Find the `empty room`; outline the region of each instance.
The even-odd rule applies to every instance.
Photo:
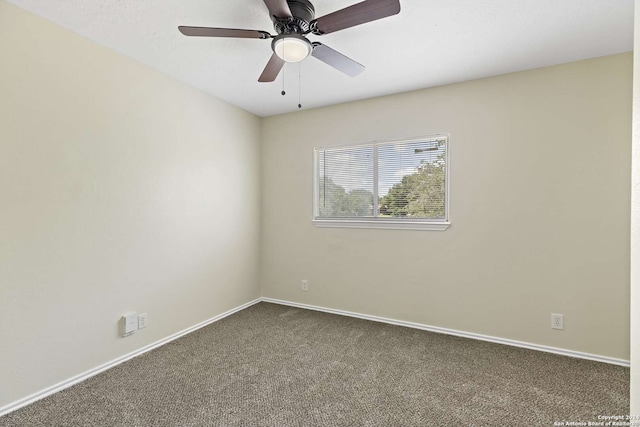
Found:
[[[640,65],[632,54],[640,33],[640,0],[365,0],[123,1],[0,0],[0,427],[8,426],[640,426],[640,277]]]

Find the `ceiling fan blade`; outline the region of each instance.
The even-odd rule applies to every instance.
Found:
[[[286,62],[274,53],[270,59],[258,80],[260,82],[273,82],[277,77]]]
[[[399,0],[366,0],[361,2],[316,19],[312,23],[315,27],[314,33],[319,35],[330,33],[387,17],[400,13],[400,4]]]
[[[250,38],[263,39],[271,38],[271,36],[268,32],[255,30],[234,29],[224,28],[201,27],[185,26],[179,26],[178,28],[181,33],[187,36],[216,37]]]
[[[292,13],[286,0],[263,0],[269,10],[270,16],[275,16],[279,18],[287,18],[292,17]]]
[[[313,46],[312,56],[340,71],[352,77],[354,77],[360,74],[365,70],[365,66],[334,50],[323,44],[314,41]]]

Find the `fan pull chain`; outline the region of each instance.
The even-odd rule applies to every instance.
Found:
[[[281,95],[284,96],[286,95],[285,88],[285,73],[286,63],[282,68],[282,90]]]
[[[299,85],[299,90],[298,95],[299,93],[298,102],[299,100],[298,107],[300,109],[302,108],[301,99],[301,62],[299,62],[298,65],[299,77],[298,81]]]

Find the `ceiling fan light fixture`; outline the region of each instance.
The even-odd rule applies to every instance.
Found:
[[[296,34],[283,34],[274,39],[272,48],[276,55],[286,62],[291,62],[293,63],[301,61],[311,54],[313,48],[310,42],[303,36]]]

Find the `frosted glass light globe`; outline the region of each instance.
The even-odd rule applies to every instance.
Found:
[[[299,62],[306,58],[312,52],[312,46],[304,37],[288,36],[284,36],[281,38],[274,39],[273,49],[277,56],[287,62]]]

